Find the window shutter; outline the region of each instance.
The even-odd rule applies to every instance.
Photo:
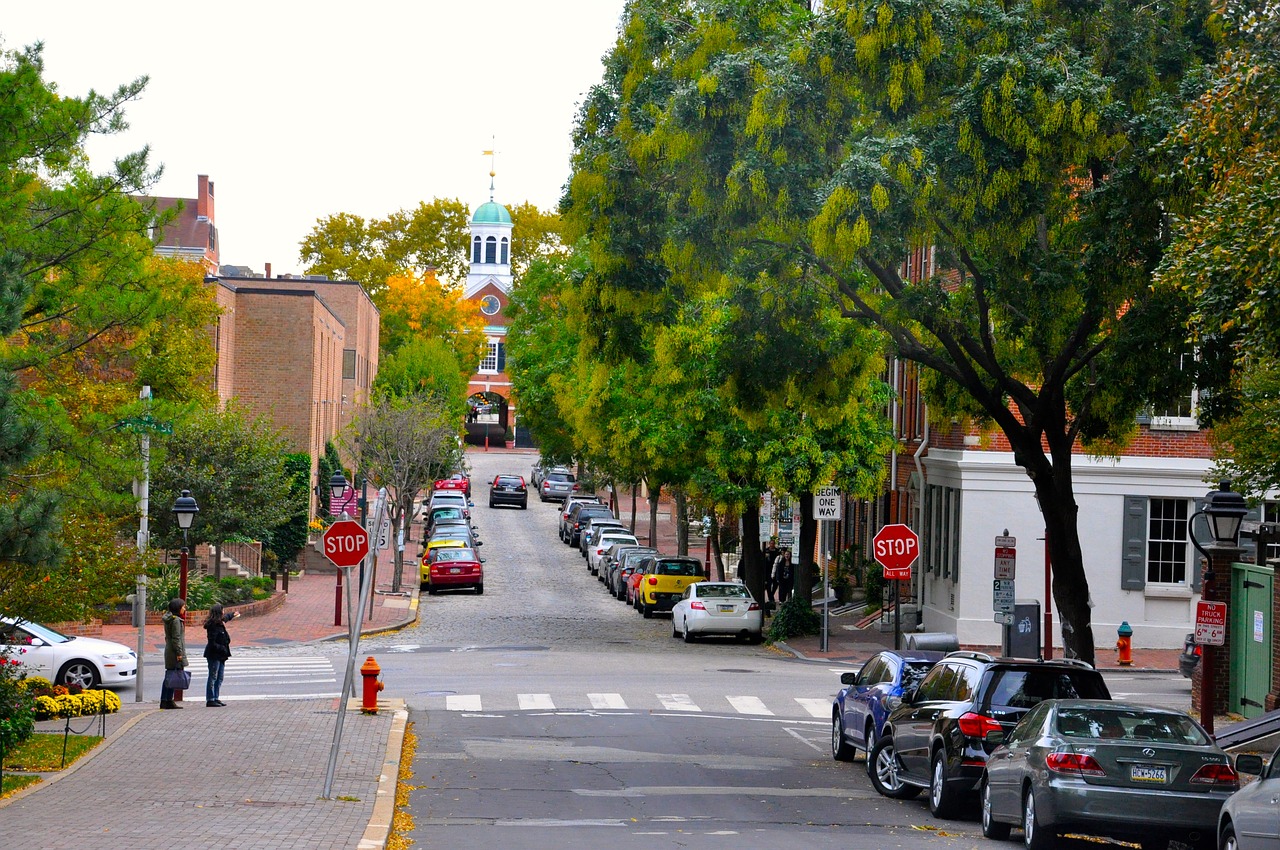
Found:
[[[497,345],[497,371],[501,372],[505,370],[506,363],[505,344],[500,341]]]
[[[1147,543],[1147,513],[1148,501],[1145,496],[1125,496],[1122,535],[1121,589],[1126,590],[1143,590],[1145,586]]]

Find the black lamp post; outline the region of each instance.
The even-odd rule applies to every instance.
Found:
[[[348,483],[344,475],[341,471],[335,471],[331,477],[329,483],[329,487],[331,495],[330,512],[332,513],[332,504],[343,498],[348,487]],[[345,509],[342,514],[346,515]]]
[[[1223,601],[1218,599],[1214,570],[1216,557],[1226,557],[1227,563],[1238,554],[1238,539],[1241,523],[1248,510],[1244,497],[1230,489],[1230,481],[1221,481],[1218,490],[1207,493],[1204,507],[1192,515],[1189,526],[1196,516],[1203,515],[1207,518],[1211,535],[1213,552],[1207,550],[1191,535],[1193,545],[1205,557],[1206,565],[1202,578],[1201,599],[1206,602]],[[1199,715],[1202,724],[1212,736],[1214,729],[1214,717],[1216,713],[1216,674],[1217,654],[1215,645],[1206,644],[1202,648]]]
[[[192,524],[195,514],[200,511],[197,502],[191,495],[189,490],[184,489],[176,500],[171,510],[174,514],[177,522],[183,533],[183,546],[180,552],[180,581],[179,596],[185,601],[187,597],[188,575],[188,531]]]

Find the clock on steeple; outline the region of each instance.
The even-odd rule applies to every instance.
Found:
[[[483,314],[487,316],[491,316],[497,313],[501,306],[499,299],[493,294],[486,294],[480,301],[480,309]]]

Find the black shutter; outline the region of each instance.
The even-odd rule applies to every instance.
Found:
[[[505,371],[506,361],[505,346],[504,342],[499,341],[497,344],[497,371],[501,372]]]
[[[1147,549],[1147,513],[1148,501],[1146,496],[1125,496],[1122,537],[1121,588],[1125,590],[1141,590],[1145,589]]]

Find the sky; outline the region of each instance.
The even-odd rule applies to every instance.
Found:
[[[435,198],[457,198],[473,209],[489,199],[491,161],[482,151],[495,149],[495,199],[510,206],[525,202],[554,210],[568,176],[572,125],[583,96],[602,77],[602,57],[613,47],[624,0],[497,0],[463,3],[440,0],[311,0],[222,0],[206,4],[168,4],[130,0],[51,0],[45,3],[6,3],[0,18],[0,47],[7,51],[43,41],[46,80],[67,96],[109,91],[142,75],[151,78],[142,96],[126,107],[129,130],[88,146],[94,170],[106,171],[116,156],[148,146],[164,173],[150,195],[194,198],[200,173],[213,180],[221,262],[279,274],[301,272],[297,246],[321,218],[343,212],[376,219]]]

